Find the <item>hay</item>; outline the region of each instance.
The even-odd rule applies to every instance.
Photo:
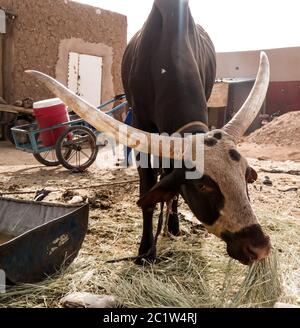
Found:
[[[276,253],[264,260],[259,262],[258,262],[249,267],[249,269],[241,286],[239,290],[236,294],[231,304],[232,307],[237,307],[243,304],[247,307],[260,307],[264,306],[273,307],[277,300],[280,294],[281,290],[281,280],[279,275],[277,259]]]
[[[220,263],[215,257],[211,262],[206,262],[199,243],[193,235],[179,240],[170,242],[169,238],[161,238],[160,243],[161,252],[158,264],[140,267],[130,263],[122,263],[105,265],[93,256],[89,257],[80,256],[72,266],[62,272],[59,276],[51,278],[38,285],[25,285],[12,288],[5,294],[0,296],[0,304],[7,307],[60,307],[59,300],[67,294],[80,291],[98,294],[116,295],[123,306],[128,307],[183,307],[188,308],[211,307],[237,307],[268,306],[272,305],[277,301],[280,287],[277,269],[276,256],[272,255],[267,261],[259,263],[248,268],[242,266],[236,262],[225,257],[222,261],[224,271],[218,272]],[[213,271],[215,275],[215,281],[210,278]],[[184,239],[188,239],[192,244],[187,244]],[[219,281],[222,287],[218,288]]]
[[[273,306],[277,300],[281,290],[281,286],[277,263],[277,259],[275,254],[271,255],[268,259],[255,264],[248,268],[243,268],[243,273],[240,278],[236,277],[236,273],[240,271],[239,264],[229,259],[225,272],[222,288],[216,290],[216,284],[209,282],[206,274],[211,268],[199,264],[196,258],[184,252],[172,259],[168,259],[167,263],[161,264],[159,268],[155,267],[139,269],[134,266],[129,269],[125,272],[120,271],[114,279],[109,281],[106,287],[110,293],[121,295],[121,300],[125,306],[132,307],[187,307],[191,308],[214,307],[262,307]]]

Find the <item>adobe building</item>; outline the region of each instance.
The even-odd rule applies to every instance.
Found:
[[[53,96],[39,85],[23,72],[28,69],[39,70],[55,78],[83,97],[91,101],[95,105],[123,92],[120,69],[122,56],[127,43],[127,16],[66,0],[0,0],[0,27],[1,31],[0,56],[0,96],[4,98],[7,103],[12,103],[16,100],[28,97],[38,100],[48,98]],[[6,17],[3,22],[3,15]]]

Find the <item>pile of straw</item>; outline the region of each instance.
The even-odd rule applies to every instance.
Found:
[[[6,307],[60,307],[59,299],[72,292],[88,292],[96,294],[116,295],[122,305],[126,307],[258,307],[273,306],[278,299],[281,290],[280,275],[275,251],[267,260],[255,264],[250,267],[245,267],[230,259],[224,254],[214,254],[212,251],[209,257],[201,247],[201,236],[205,236],[202,230],[196,234],[172,240],[166,237],[160,239],[158,264],[141,267],[137,266],[130,262],[124,262],[109,264],[99,260],[103,254],[86,255],[83,250],[75,262],[57,276],[48,279],[42,283],[35,285],[24,285],[10,288],[6,294],[0,295],[0,305]],[[222,243],[216,240],[209,241],[221,248]],[[107,256],[106,260],[112,257]]]

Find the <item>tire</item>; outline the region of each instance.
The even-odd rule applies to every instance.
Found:
[[[74,172],[82,172],[84,171],[93,164],[97,157],[98,151],[98,147],[96,143],[96,139],[95,135],[92,130],[86,127],[82,126],[72,126],[65,130],[60,136],[57,141],[55,146],[57,159],[65,168]]]
[[[33,154],[33,155],[38,162],[46,166],[54,167],[60,165],[60,161],[57,158],[55,150],[51,150],[48,152],[39,153]],[[46,159],[48,158],[48,154],[52,155],[51,156],[51,159]]]

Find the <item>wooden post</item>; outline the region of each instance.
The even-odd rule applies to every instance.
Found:
[[[220,82],[216,82],[214,85],[211,95],[211,96],[208,102],[208,107],[216,108],[220,108],[227,107],[228,103],[228,99],[229,85],[228,83]]]

